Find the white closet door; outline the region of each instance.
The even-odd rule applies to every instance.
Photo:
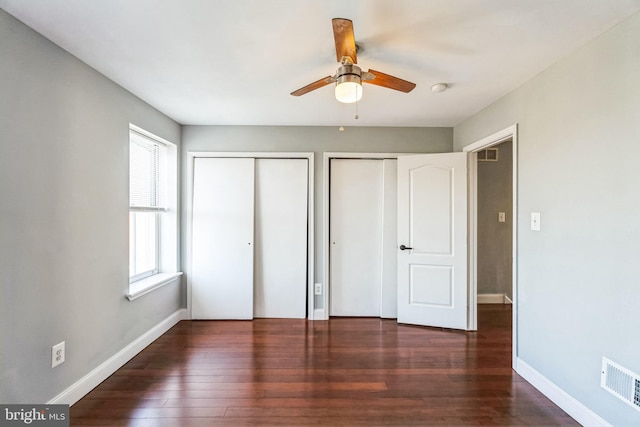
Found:
[[[308,159],[256,159],[255,200],[256,205],[255,228],[255,256],[254,317],[283,318],[306,318],[307,272],[307,226]]]
[[[332,159],[330,167],[330,263],[331,269],[330,316],[380,316],[381,280],[381,264],[383,188],[383,162],[379,160],[341,159]]]
[[[254,198],[254,159],[240,158],[196,158],[194,166],[192,237],[192,319],[251,319],[253,315],[253,262]]]

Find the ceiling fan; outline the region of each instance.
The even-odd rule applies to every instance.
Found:
[[[341,102],[350,103],[359,101],[362,96],[362,82],[384,87],[407,93],[413,90],[417,84],[374,70],[363,71],[357,65],[357,47],[355,41],[352,21],[344,18],[333,18],[332,22],[335,44],[337,61],[341,63],[335,75],[325,77],[307,85],[291,93],[294,96],[299,96],[320,88],[332,83],[336,82],[335,93],[336,99]]]

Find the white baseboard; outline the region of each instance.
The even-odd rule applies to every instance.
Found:
[[[480,304],[504,304],[505,302],[505,294],[499,293],[495,294],[478,294],[477,297],[477,303]]]
[[[313,319],[311,320],[328,320],[328,316],[325,315],[325,310],[323,309],[314,309],[313,315]]]
[[[521,359],[519,357],[516,362],[516,372],[526,380],[584,427],[612,427],[610,424],[548,379]]]
[[[82,398],[98,385],[135,356],[146,347],[180,321],[187,318],[187,313],[186,309],[180,309],[165,319],[114,355],[48,402],[48,404],[65,404],[72,405]]]
[[[513,302],[505,293],[504,298],[504,304],[513,304]]]

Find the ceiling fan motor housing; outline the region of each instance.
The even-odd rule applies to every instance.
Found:
[[[336,74],[336,82],[339,86],[339,84],[347,82],[351,82],[361,84],[361,69],[357,65],[351,64],[346,64],[339,67]]]

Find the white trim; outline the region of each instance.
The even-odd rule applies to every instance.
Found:
[[[496,293],[494,294],[477,294],[477,304],[505,304],[506,295],[502,293]]]
[[[129,123],[129,131],[133,131],[154,141],[162,144],[175,146],[175,144],[161,137],[135,125],[131,123]]]
[[[169,316],[121,350],[62,392],[46,403],[49,404],[64,404],[73,405],[135,356],[146,347],[166,332],[180,321],[186,319],[186,309],[180,309]]]
[[[463,152],[476,152],[489,147],[496,145],[509,139],[517,135],[517,124],[508,127],[493,134],[483,138],[475,142],[463,147]]]
[[[513,304],[513,301],[506,295],[504,295],[504,304]]]
[[[421,153],[423,152],[409,153],[382,153],[360,152],[323,152],[324,158],[353,159],[396,159],[400,156],[416,155],[429,154],[439,154],[435,152],[432,153],[430,152]]]
[[[518,204],[518,142],[517,123],[479,140],[464,147],[463,152],[469,153],[469,161],[472,165],[469,170],[469,210],[469,266],[471,270],[469,274],[469,330],[477,330],[477,233],[477,151],[499,144],[509,139],[512,139],[512,175],[513,183],[512,187],[513,219],[512,262],[512,296],[513,300],[512,317],[512,366],[515,370],[518,345],[518,323],[517,311],[518,305],[517,266],[518,232],[517,234],[518,214],[517,208]]]
[[[130,206],[129,209],[130,212],[156,212],[163,213],[168,211],[169,210],[165,207],[155,207],[135,206]]]
[[[595,413],[566,392],[539,372],[533,368],[521,359],[516,359],[516,365],[515,370],[520,375],[554,403],[579,423],[586,427],[612,427],[609,423]]]
[[[304,158],[309,159],[313,158],[314,154],[313,152],[226,152],[204,151],[189,151],[187,154],[188,158],[271,158],[294,159]]]
[[[161,273],[130,283],[129,288],[130,292],[126,296],[129,301],[132,301],[170,283],[178,282],[178,278],[184,273],[180,272],[176,272],[174,273]]]
[[[308,273],[307,282],[307,294],[308,298],[307,315],[309,320],[317,320],[314,315],[315,251],[315,228],[314,215],[315,211],[314,202],[315,198],[314,185],[315,172],[314,165],[314,152],[223,152],[201,151],[188,151],[187,156],[187,173],[186,216],[185,253],[185,267],[188,274],[192,269],[192,226],[193,214],[192,210],[193,196],[194,162],[196,158],[272,158],[295,159],[308,159],[308,246],[307,269]],[[192,286],[190,275],[187,274],[187,306],[188,318],[192,317]]]
[[[325,315],[325,310],[323,309],[317,309],[313,310],[313,320],[328,320],[328,316]]]
[[[512,320],[512,361],[517,359],[518,355],[518,336],[519,328],[517,312],[518,312],[518,190],[518,134],[517,123],[509,128],[512,136],[512,201],[512,216],[513,220],[512,237]]]
[[[322,296],[323,298],[323,308],[317,311],[322,310],[322,317],[316,317],[315,320],[329,320],[329,311],[330,273],[330,251],[329,241],[330,237],[329,232],[329,217],[330,213],[329,206],[329,200],[330,178],[329,174],[331,154],[325,152],[323,155],[323,167],[322,202],[323,210],[322,215],[323,229],[322,240],[323,262],[323,274],[324,280]]]
[[[477,164],[477,152],[472,152],[468,154],[468,213],[467,217],[468,227],[468,289],[468,316],[467,323],[469,331],[477,331],[477,304],[479,303],[477,292],[477,257],[475,253],[477,246],[477,211],[478,207],[477,186],[476,182],[478,165]]]
[[[308,288],[307,292],[308,296],[308,304],[307,311],[309,320],[314,320],[315,296],[315,209],[315,160],[314,153],[307,153],[308,165],[308,245],[307,249],[308,253]]]

